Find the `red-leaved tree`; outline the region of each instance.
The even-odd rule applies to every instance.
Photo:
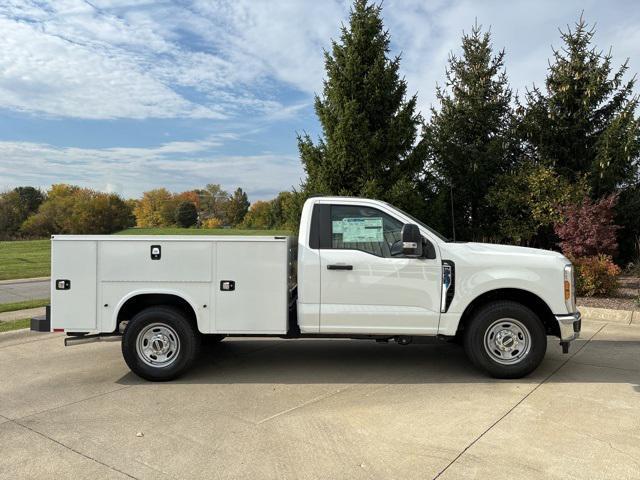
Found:
[[[620,227],[614,224],[614,208],[617,202],[617,194],[612,194],[593,202],[589,197],[585,197],[579,205],[568,205],[560,209],[564,220],[562,222],[555,224],[555,232],[561,240],[560,245],[564,254],[572,258],[596,256],[601,254],[611,256],[616,255],[618,246],[616,232]]]

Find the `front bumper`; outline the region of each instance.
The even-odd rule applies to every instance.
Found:
[[[568,342],[578,338],[581,330],[581,315],[579,311],[571,314],[555,315],[559,325],[560,337],[561,342]]]

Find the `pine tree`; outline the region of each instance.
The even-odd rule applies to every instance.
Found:
[[[181,227],[186,228],[192,227],[197,224],[198,219],[198,215],[196,205],[192,202],[188,201],[184,201],[179,204],[177,209],[175,215],[176,224]]]
[[[481,27],[476,24],[469,33],[462,36],[462,57],[451,55],[446,73],[446,88],[437,87],[436,96],[439,108],[432,108],[432,117],[425,130],[426,162],[427,177],[436,182],[433,203],[439,211],[434,213],[435,220],[439,216],[444,231],[453,234],[452,216],[454,218],[456,239],[469,240],[487,239],[494,235],[497,221],[495,211],[488,203],[487,194],[498,177],[508,171],[514,160],[517,144],[514,133],[514,113],[511,106],[512,95],[504,69],[504,51],[493,53],[489,31],[483,33]]]
[[[235,226],[240,225],[248,211],[250,204],[246,193],[241,188],[237,188],[226,204],[226,221],[228,225]]]
[[[558,173],[573,181],[584,175],[588,176],[593,197],[598,198],[630,183],[637,174],[637,163],[640,156],[640,124],[634,115],[639,99],[633,95],[634,78],[624,82],[624,76],[628,69],[627,61],[613,73],[611,52],[604,54],[593,46],[594,31],[581,17],[574,28],[561,33],[563,48],[553,51],[553,59],[548,72],[545,92],[535,87],[526,94],[528,109],[525,119],[524,129],[534,155],[539,161],[556,169]]]
[[[388,200],[406,208],[415,207],[413,187],[421,163],[416,142],[418,129],[423,120],[416,110],[416,96],[406,99],[407,84],[399,75],[400,56],[389,58],[390,37],[383,25],[380,5],[370,5],[367,0],[355,0],[350,15],[348,25],[343,27],[339,41],[333,41],[331,52],[325,52],[326,76],[322,96],[315,96],[315,110],[322,126],[323,136],[315,145],[308,135],[299,136],[298,140],[301,159],[307,174],[304,192],[316,194],[359,195]]]

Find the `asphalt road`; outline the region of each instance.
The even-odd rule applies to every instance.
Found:
[[[640,479],[640,327],[584,322],[583,337],[566,357],[561,354],[556,341],[550,341],[546,360],[531,377],[516,381],[492,380],[471,367],[460,348],[452,344],[402,346],[365,341],[316,340],[227,339],[204,354],[196,368],[178,382],[146,383],[129,372],[121,357],[119,342],[95,343],[63,348],[61,334],[0,334],[0,478],[149,479],[464,479]]]
[[[17,280],[6,283],[0,283],[0,304],[7,303],[11,303],[35,299],[44,299],[50,297],[50,282],[48,279],[35,281],[25,280]]]

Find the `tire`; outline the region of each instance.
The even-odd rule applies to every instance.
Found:
[[[527,307],[514,301],[499,301],[485,305],[474,316],[465,330],[464,337],[464,346],[467,355],[474,365],[496,378],[511,379],[524,377],[536,369],[545,356],[547,344],[546,333],[543,323],[535,313]]]
[[[152,381],[167,381],[177,378],[190,368],[198,355],[200,346],[200,335],[188,320],[183,312],[178,309],[168,306],[153,306],[145,309],[136,314],[128,324],[122,338],[122,351],[125,362],[134,373],[144,379]]]

